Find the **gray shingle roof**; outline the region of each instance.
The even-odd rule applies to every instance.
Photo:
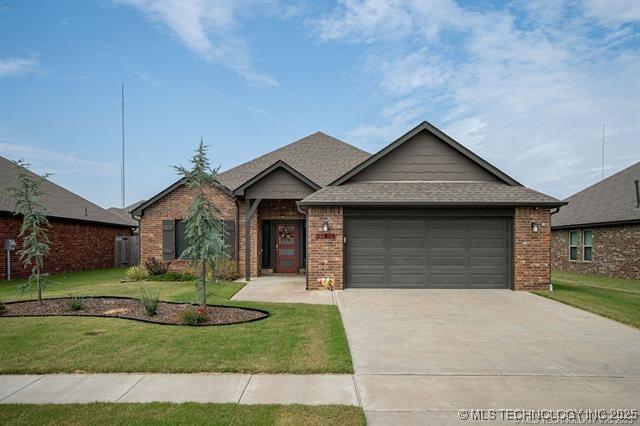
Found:
[[[552,216],[552,227],[563,227],[579,225],[640,221],[640,209],[636,208],[636,197],[634,180],[640,180],[640,162],[631,166],[565,199],[569,204]]]
[[[554,198],[522,186],[515,186],[494,182],[471,182],[465,181],[449,182],[427,181],[390,181],[388,182],[369,182],[349,183],[338,186],[326,187],[310,195],[301,201],[300,205],[403,205],[505,205],[557,206],[563,203]]]
[[[132,226],[129,222],[124,220],[119,216],[71,192],[46,179],[41,186],[42,195],[38,201],[45,207],[47,216],[60,218],[127,226]],[[5,189],[15,185],[18,174],[19,167],[9,160],[0,156],[0,211],[13,212],[15,204]],[[33,177],[38,176],[27,170]]]
[[[133,226],[139,226],[138,221],[133,219],[132,212],[147,200],[141,200],[137,202],[123,208],[111,207],[106,210],[120,217],[124,222],[129,223]]]
[[[325,186],[369,157],[370,154],[353,146],[321,132],[317,132],[299,140],[221,173],[218,176],[218,181],[232,191],[262,171],[280,160],[283,161],[320,186]]]

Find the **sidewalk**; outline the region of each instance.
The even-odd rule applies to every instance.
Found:
[[[100,402],[183,402],[257,404],[295,404],[316,405],[333,404],[359,406],[353,375],[254,375],[232,374],[56,374],[54,375],[0,375],[0,403],[77,403]]]

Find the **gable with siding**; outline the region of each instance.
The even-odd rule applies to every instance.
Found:
[[[367,167],[350,178],[347,182],[384,181],[472,181],[501,182],[497,177],[428,131],[423,130],[412,137]]]
[[[277,199],[302,199],[314,192],[315,189],[306,184],[286,170],[282,168],[278,168],[246,189],[245,192],[245,197],[250,198]]]

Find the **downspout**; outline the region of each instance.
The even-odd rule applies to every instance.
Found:
[[[551,278],[551,273],[552,253],[552,248],[551,250],[552,242],[552,236],[551,223],[549,224],[550,228],[550,236],[549,255],[549,259],[550,263],[549,264],[550,272],[550,276]],[[560,207],[556,207],[550,210],[550,220],[552,215],[558,213],[560,209]],[[549,287],[549,291],[553,293],[553,285],[551,281],[550,280]]]
[[[142,241],[141,234],[141,219],[142,215],[138,216],[134,215],[131,211],[131,215],[138,223],[138,228],[137,226],[138,232],[138,236],[137,234],[138,240],[138,265],[142,265],[141,258],[141,253],[142,255],[141,248]]]
[[[234,240],[235,248],[234,253],[234,260],[238,265],[239,269],[239,249],[240,221],[240,209],[238,199],[234,196],[234,200],[236,208],[236,222]]]
[[[305,268],[306,266],[305,281],[305,290],[309,290],[308,286],[309,272],[309,265],[310,263],[308,247],[309,243],[309,229],[308,218],[306,210],[296,202],[296,207],[298,212],[299,212],[305,216],[306,226],[306,233],[307,231],[306,240],[306,247],[304,248],[306,252],[306,263]]]

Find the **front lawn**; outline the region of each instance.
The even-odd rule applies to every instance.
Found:
[[[365,425],[365,417],[361,408],[352,406],[255,405],[221,404],[204,404],[188,403],[180,404],[158,403],[137,404],[123,403],[95,403],[89,404],[0,405],[0,417],[4,425],[125,425],[133,424],[142,425],[211,424],[238,425],[348,425]]]
[[[264,320],[239,325],[204,327],[171,326],[142,323],[123,319],[67,317],[0,318],[0,374],[54,373],[63,372],[152,372],[177,373],[200,372],[275,373],[349,373],[353,371],[349,350],[339,311],[336,306],[245,302],[233,302],[228,299],[243,286],[237,282],[211,286],[210,303],[258,308],[269,311],[271,316]],[[98,271],[73,273],[52,277],[60,283],[45,290],[45,297],[57,297],[75,295],[138,296],[141,285],[161,290],[161,299],[173,301],[193,301],[194,284],[186,282],[163,282],[119,283],[124,270],[110,269]],[[16,300],[16,283],[1,283],[0,288],[0,301]]]
[[[640,329],[640,280],[630,280],[591,275],[561,272],[552,272],[553,292],[545,291],[535,291],[534,293],[563,303],[589,311]]]

